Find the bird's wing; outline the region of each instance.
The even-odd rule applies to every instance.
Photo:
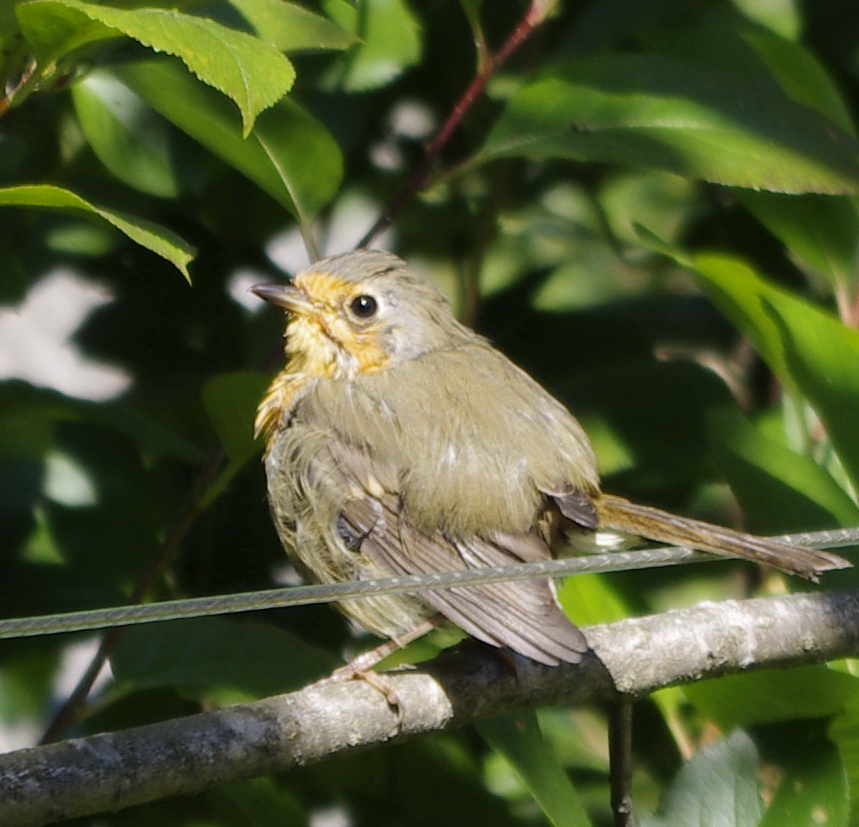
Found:
[[[559,491],[543,491],[554,503],[561,515],[581,528],[588,529],[596,529],[599,525],[599,514],[593,496],[569,484]]]
[[[408,523],[395,493],[376,493],[347,500],[341,510],[338,528],[347,545],[393,575],[430,574],[448,570],[462,570],[550,558],[550,551],[536,530],[524,535],[496,534],[485,538],[453,539],[441,531],[423,532]],[[535,579],[429,591],[421,595],[426,602],[468,634],[493,645],[508,647],[533,660],[552,665],[562,662],[578,663],[589,647],[583,635],[564,614],[556,600],[549,579]]]

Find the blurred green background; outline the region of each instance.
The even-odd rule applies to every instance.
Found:
[[[477,71],[490,79],[431,169],[430,181],[374,243],[394,250],[443,287],[460,314],[567,403],[594,439],[607,490],[704,518],[774,533],[857,525],[859,358],[857,269],[859,152],[854,126],[859,97],[859,6],[850,2],[610,0],[532,4],[544,15],[506,65],[489,73],[492,57],[521,22],[529,4],[426,0],[156,2],[13,0],[0,7],[0,303],[0,612],[16,617],[125,603],[138,585],[147,601],[260,589],[294,579],[269,521],[259,445],[252,440],[253,409],[279,362],[283,317],[247,292],[254,282],[283,280],[314,255],[353,248],[402,186]],[[79,822],[102,825],[234,825],[609,824],[604,710],[548,709],[296,772]],[[851,662],[739,676],[661,692],[635,707],[635,794],[644,825],[847,825],[859,777],[859,699]],[[329,607],[138,627],[122,635],[90,700],[58,729],[63,737],[130,726],[299,687],[373,641],[355,636]],[[570,579],[560,591],[571,617],[584,625],[696,603],[808,587],[728,561],[714,566]],[[94,654],[92,635],[0,641],[0,748],[13,749],[37,742]],[[409,657],[428,657],[445,638],[416,644]],[[856,575],[826,576],[826,587],[850,587]]]

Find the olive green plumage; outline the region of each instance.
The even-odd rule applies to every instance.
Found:
[[[260,286],[257,293],[288,311],[287,366],[275,379],[259,410],[258,427],[267,436],[266,467],[271,508],[282,540],[307,578],[323,583],[547,559],[564,533],[610,526],[656,539],[755,559],[806,576],[847,563],[835,555],[793,547],[676,516],[600,493],[596,461],[585,431],[563,405],[480,336],[457,322],[440,292],[392,254],[361,250],[319,261],[287,286]],[[582,635],[560,610],[550,581],[532,580],[429,592],[421,596],[380,596],[342,602],[343,612],[383,638],[404,634],[438,611],[472,636],[549,664],[578,661],[588,647]]]

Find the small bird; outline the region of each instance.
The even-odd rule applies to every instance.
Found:
[[[851,565],[842,557],[678,516],[601,492],[595,455],[584,429],[565,407],[484,338],[457,321],[441,292],[396,256],[383,251],[359,250],[318,261],[285,285],[258,285],[252,291],[286,311],[286,366],[273,380],[257,411],[256,430],[264,436],[269,502],[280,538],[302,574],[313,582],[330,583],[548,560],[566,536],[605,529],[755,561],[813,580],[822,572]],[[473,637],[548,665],[579,662],[589,647],[583,635],[559,607],[551,580],[538,579],[436,590],[414,595],[381,595],[341,601],[340,609],[364,628],[386,639],[405,638],[439,614]]]

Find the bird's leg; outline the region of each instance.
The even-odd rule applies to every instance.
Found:
[[[398,724],[402,722],[403,713],[398,697],[392,683],[382,674],[374,672],[373,668],[385,658],[426,634],[446,619],[440,614],[436,614],[402,635],[389,639],[376,647],[360,654],[343,666],[336,669],[327,677],[317,681],[315,685],[343,682],[356,679],[364,680],[382,694],[391,708],[397,710]]]

